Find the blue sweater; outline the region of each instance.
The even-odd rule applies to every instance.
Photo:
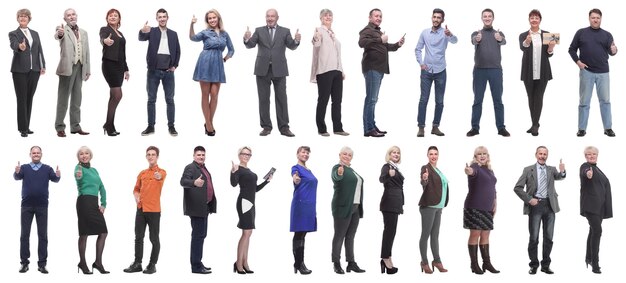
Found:
[[[36,171],[31,168],[30,164],[23,164],[20,168],[20,172],[12,174],[15,180],[22,180],[22,200],[21,207],[48,207],[49,185],[49,181],[58,183],[60,179],[55,172],[50,166],[44,164]]]
[[[580,60],[587,65],[587,71],[594,73],[605,73],[609,72],[609,65],[608,60],[610,53],[610,48],[613,42],[613,37],[611,33],[600,28],[596,29],[589,27],[578,30],[574,36],[574,37],[568,51],[574,62]],[[580,49],[580,55],[577,54]]]

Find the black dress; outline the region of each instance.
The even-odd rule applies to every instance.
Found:
[[[110,46],[108,46],[103,43],[102,73],[110,88],[117,87],[121,87],[124,79],[124,74],[128,69],[125,52],[125,47],[126,41],[123,35],[119,30],[116,32],[110,27],[106,26],[101,28],[100,33],[100,37],[101,41],[110,36],[114,43]]]
[[[239,169],[233,173],[231,172],[230,180],[233,187],[237,186],[238,183],[240,187],[240,193],[237,199],[236,207],[239,219],[237,227],[241,229],[255,229],[255,194],[263,188],[268,182],[266,179],[263,183],[257,185],[258,176],[248,168],[244,167],[239,167]]]

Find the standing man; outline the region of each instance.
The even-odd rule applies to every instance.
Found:
[[[270,116],[270,87],[273,82],[274,86],[276,110],[277,121],[280,133],[285,136],[290,137],[296,136],[289,130],[289,122],[288,107],[286,89],[286,78],[289,74],[285,52],[287,48],[294,50],[299,46],[301,35],[297,29],[293,39],[289,29],[276,25],[279,18],[276,9],[270,9],[266,11],[266,26],[257,27],[252,34],[248,27],[243,37],[244,45],[249,49],[253,48],[258,45],[258,51],[256,59],[254,73],[256,79],[259,101],[260,126],[264,129],[260,132],[260,136],[266,136],[270,134],[272,130],[272,122]]]
[[[361,63],[362,65],[362,72],[365,78],[366,88],[366,94],[363,113],[364,136],[369,137],[383,137],[388,132],[379,130],[375,123],[375,108],[378,98],[380,87],[384,74],[389,74],[389,68],[388,51],[397,51],[404,43],[404,36],[397,42],[393,44],[388,43],[388,36],[379,28],[382,21],[382,13],[380,9],[374,8],[369,13],[369,23],[359,33],[359,46],[364,49]]]
[[[144,170],[139,173],[133,192],[134,197],[137,207],[135,219],[135,257],[134,262],[123,272],[130,273],[142,271],[143,246],[143,240],[145,235],[146,225],[149,227],[150,239],[152,246],[150,261],[143,273],[146,274],[152,274],[156,272],[156,266],[160,250],[160,242],[159,238],[161,210],[160,201],[161,193],[164,181],[166,177],[166,171],[160,168],[157,163],[160,151],[156,146],[149,146],[146,151],[146,158],[150,167]]]
[[[446,25],[443,29],[441,25],[445,19],[445,12],[441,9],[437,8],[433,10],[432,19],[432,28],[426,29],[420,35],[415,51],[416,57],[421,70],[420,81],[421,92],[418,109],[418,132],[417,137],[424,137],[424,131],[426,114],[426,110],[433,81],[435,86],[435,103],[436,103],[431,134],[444,137],[444,133],[439,130],[439,127],[444,106],[444,97],[447,78],[446,67],[445,52],[449,43],[456,44],[458,41],[457,37],[453,35]],[[425,47],[426,53],[423,58],[422,51]]]
[[[191,267],[192,273],[207,274],[211,274],[211,268],[204,266],[202,262],[203,250],[204,241],[207,235],[207,218],[210,213],[216,213],[216,209],[217,201],[214,193],[214,189],[211,175],[205,166],[205,148],[201,146],[194,147],[194,161],[185,167],[180,183],[184,190],[183,208],[185,215],[189,216],[192,229],[190,256]]]
[[[596,91],[599,101],[602,121],[604,128],[604,134],[610,137],[615,137],[615,133],[612,129],[612,120],[610,98],[610,90],[609,67],[608,61],[609,55],[614,56],[617,52],[617,48],[615,44],[611,33],[601,28],[602,12],[598,9],[592,9],[589,13],[589,18],[590,26],[585,28],[579,29],[576,33],[569,48],[569,54],[580,70],[579,76],[580,80],[579,95],[578,120],[578,129],[577,136],[581,137],[586,135],[586,130],[589,114],[590,102],[594,85],[596,86]]]
[[[471,34],[471,41],[475,48],[473,76],[473,83],[474,101],[472,106],[471,129],[466,135],[469,137],[474,136],[479,134],[481,116],[483,99],[488,81],[492,97],[498,134],[505,137],[509,137],[510,133],[506,130],[504,122],[504,107],[502,102],[503,86],[503,75],[501,63],[501,46],[506,44],[505,35],[499,30],[493,29],[494,12],[488,8],[482,11],[482,20],[484,25],[482,29]]]
[[[536,150],[536,163],[525,168],[522,173],[513,190],[524,203],[523,213],[529,216],[529,236],[528,252],[530,260],[529,266],[530,266],[529,274],[535,274],[541,262],[541,271],[547,274],[551,274],[555,273],[549,268],[551,261],[550,255],[553,245],[553,238],[555,219],[555,213],[559,212],[558,195],[555,189],[554,180],[561,180],[566,177],[565,166],[560,160],[558,172],[555,167],[546,165],[546,161],[548,157],[548,149],[544,146],[539,146]],[[538,256],[539,230],[543,223],[543,242],[542,259],[539,263]]]
[[[13,175],[15,180],[22,180],[21,224],[20,249],[21,267],[18,272],[24,273],[29,270],[29,259],[30,255],[29,242],[33,217],[36,217],[38,237],[38,255],[39,259],[38,264],[38,271],[47,275],[48,271],[46,268],[48,251],[47,253],[48,240],[47,236],[48,214],[49,180],[58,184],[61,174],[57,165],[56,171],[46,164],[41,163],[42,151],[39,146],[33,146],[30,150],[31,163],[22,165],[18,162]]]
[[[90,76],[90,55],[88,37],[87,32],[77,26],[77,14],[74,9],[70,8],[64,11],[64,18],[66,25],[57,26],[55,36],[60,45],[60,59],[56,73],[59,77],[57,108],[55,122],[55,128],[58,137],[66,137],[64,120],[68,109],[68,99],[70,104],[69,108],[70,120],[70,130],[71,134],[87,135],[90,133],[82,130],[80,125],[81,119],[81,112],[80,108],[82,100],[82,82],[88,80]]]
[[[166,10],[162,8],[156,12],[156,19],[158,23],[159,27],[150,27],[147,20],[144,26],[139,32],[138,37],[140,41],[149,41],[146,58],[147,62],[147,82],[146,86],[148,94],[147,110],[148,116],[148,127],[140,134],[143,136],[154,134],[154,131],[157,93],[160,82],[162,82],[167,108],[168,130],[171,136],[177,136],[178,134],[174,126],[175,118],[175,105],[174,101],[175,89],[175,81],[174,72],[178,66],[181,53],[178,37],[176,32],[167,28],[168,14]]]

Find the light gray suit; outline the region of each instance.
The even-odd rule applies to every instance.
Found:
[[[530,206],[529,201],[534,198],[537,191],[538,181],[538,176],[535,164],[525,167],[522,174],[515,185],[514,190],[517,195],[524,203],[523,212],[525,216],[530,213]],[[546,165],[547,181],[547,194],[552,211],[555,213],[561,211],[558,203],[558,195],[554,185],[554,181],[564,179],[565,175],[562,176],[556,167]]]
[[[274,40],[271,39],[269,28],[267,26],[257,27],[249,40],[244,40],[244,44],[248,49],[253,48],[258,45],[258,51],[256,59],[254,73],[257,77],[256,79],[259,101],[259,106],[260,124],[262,128],[272,130],[272,122],[270,116],[270,85],[274,83],[277,122],[280,130],[288,129],[289,125],[288,107],[286,91],[286,78],[289,74],[285,53],[287,48],[294,50],[300,45],[292,37],[289,29],[276,25],[275,27]]]
[[[88,36],[85,30],[78,28],[79,36],[77,39],[69,24],[64,26],[64,34],[60,39],[55,31],[54,37],[59,41],[60,47],[60,61],[56,73],[59,77],[57,108],[55,123],[55,129],[58,131],[64,131],[66,126],[64,122],[65,117],[68,107],[68,101],[71,96],[70,105],[70,129],[72,133],[78,132],[82,130],[80,126],[81,119],[80,114],[80,108],[82,100],[82,81],[88,79],[90,75],[90,56]],[[81,52],[78,58],[77,52]]]

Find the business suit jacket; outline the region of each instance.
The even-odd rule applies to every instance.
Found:
[[[55,39],[59,40],[60,48],[60,60],[56,72],[57,75],[62,76],[71,76],[73,68],[75,55],[76,55],[76,45],[80,42],[82,50],[80,61],[82,65],[82,70],[81,79],[86,80],[88,74],[91,74],[90,67],[90,52],[87,32],[83,29],[79,28],[79,38],[77,39],[73,31],[69,25],[65,25],[63,37],[59,38],[57,33],[54,34]]]
[[[257,27],[251,37],[247,42],[244,39],[244,44],[248,49],[253,48],[258,45],[258,50],[255,64],[254,75],[259,76],[263,76],[267,75],[270,65],[272,68],[272,73],[274,77],[284,77],[289,75],[288,71],[287,60],[285,54],[286,48],[294,50],[299,46],[299,42],[296,42],[292,37],[288,28],[276,25],[275,28],[274,39],[272,42],[270,35],[268,26]]]
[[[148,41],[149,43],[146,57],[147,63],[147,68],[150,70],[156,70],[157,66],[157,54],[159,47],[162,33],[160,27],[152,27],[148,33],[143,33],[140,29],[138,37],[139,41]],[[168,45],[170,56],[170,67],[178,67],[181,53],[178,37],[176,32],[168,28],[166,31],[167,35]]]
[[[11,67],[11,72],[16,73],[27,73],[31,71],[38,72],[45,68],[45,59],[44,57],[40,38],[37,32],[29,28],[29,31],[33,39],[33,43],[29,42],[22,30],[18,27],[16,30],[9,32],[10,47],[13,51],[13,57]],[[25,39],[26,41],[26,48],[23,52],[19,48],[19,44]],[[31,67],[31,57],[32,59],[32,70]]]
[[[121,46],[120,39],[122,38],[117,35],[118,32],[122,36],[123,36],[122,32],[118,30],[117,33],[108,25],[101,28],[99,34],[101,43],[103,47],[103,54],[102,58],[113,61],[122,63],[125,71],[129,71],[128,66],[126,60],[125,46]],[[115,42],[110,46],[105,45],[102,41],[109,36],[111,34],[111,39]]]
[[[441,177],[439,175],[430,164],[426,164],[420,168],[420,182],[422,186],[423,190],[422,195],[419,201],[419,207],[433,206],[437,205],[441,202],[443,185]],[[448,204],[450,192],[448,184],[448,189],[445,200],[444,207]],[[426,171],[428,171],[428,180],[424,181],[421,176]]]
[[[526,82],[533,81],[533,45],[532,40],[529,47],[524,47],[523,43],[530,31],[526,31],[521,33],[519,37],[519,46],[523,53],[521,67],[521,80]],[[549,57],[552,57],[553,54],[548,54],[547,50],[549,45],[542,45],[541,52],[541,57],[540,76],[540,80],[547,81],[552,79],[552,75]],[[548,31],[541,30],[541,37],[542,39],[544,34],[549,33]]]
[[[211,175],[207,176],[202,172],[203,166],[208,173],[204,165],[200,165],[195,162],[192,162],[185,167],[180,182],[184,189],[183,204],[184,215],[199,217],[207,217],[209,213],[216,213],[217,202],[214,189],[213,199],[207,204],[207,183],[212,180]],[[203,187],[196,187],[193,182],[200,176],[205,181]]]
[[[613,214],[612,209],[612,198],[610,182],[604,173],[598,168],[596,164],[591,164],[586,162],[581,165],[579,172],[580,172],[580,177],[581,186],[580,193],[580,214],[583,216],[587,216],[587,214],[593,214],[601,216],[605,219],[608,218],[612,218]],[[591,179],[588,179],[586,174],[588,170],[593,170],[593,175]]]
[[[536,168],[537,164],[535,164],[525,167],[522,174],[518,180],[513,190],[524,203],[523,210],[523,214],[526,215],[530,213],[530,206],[529,201],[534,198],[538,188],[538,174]],[[558,193],[557,193],[554,185],[554,181],[564,179],[566,175],[560,173],[556,167],[545,165],[546,169],[547,185],[547,195],[553,212],[558,213],[560,209],[558,202]]]
[[[380,211],[385,212],[391,212],[401,214],[403,213],[404,198],[403,189],[404,176],[400,172],[397,167],[393,166],[396,171],[396,173],[393,177],[389,175],[389,171],[392,165],[386,162],[382,167],[380,176],[379,180],[384,186],[384,191],[380,203]]]

